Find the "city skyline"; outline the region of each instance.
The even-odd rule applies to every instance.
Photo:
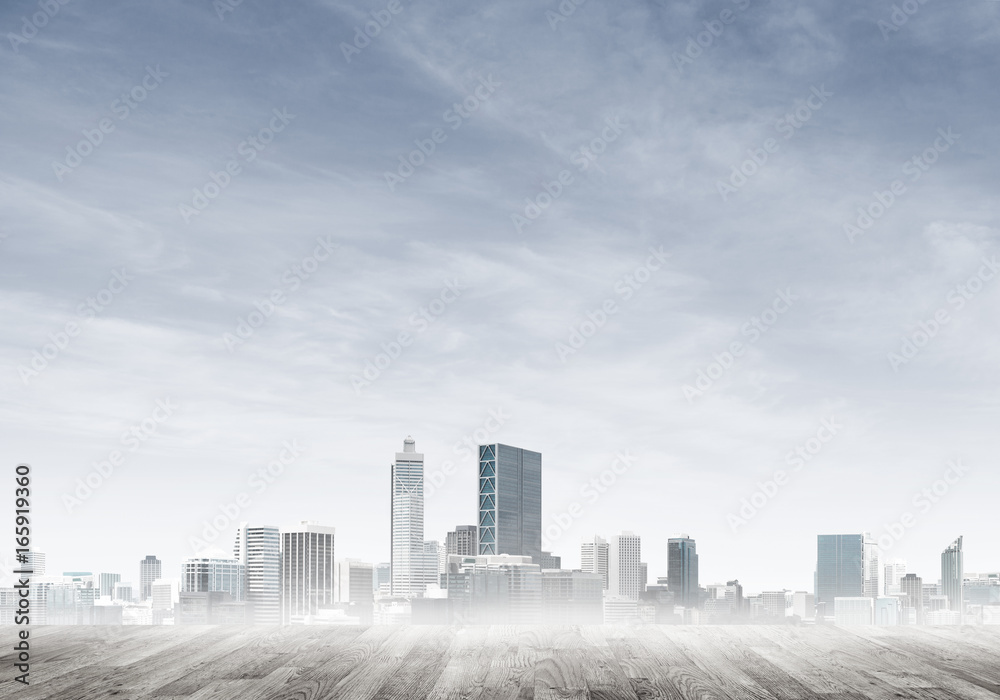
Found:
[[[767,590],[787,588],[791,590],[813,590],[813,584],[799,586],[788,586],[789,581],[781,581],[775,580],[768,584],[757,585],[750,583],[753,579],[745,576],[741,577],[737,571],[726,571],[725,574],[712,581],[716,583],[734,578],[740,578],[741,581],[747,581],[746,585],[752,590]],[[569,544],[566,540],[562,540],[561,544],[566,544],[565,550],[557,546],[553,554],[563,557],[563,568],[581,569],[582,563],[579,542],[577,542],[575,547]],[[668,574],[668,561],[666,556],[663,557],[651,556],[652,564],[650,568],[650,580],[660,577],[666,577]],[[415,442],[411,436],[407,436],[406,440],[404,440],[404,452],[396,454],[397,462],[401,458],[415,458],[419,460],[419,471],[423,474],[423,454],[413,452]],[[198,552],[203,556],[225,559],[231,558],[223,543],[218,546],[211,546]],[[386,556],[384,560],[380,557],[372,557],[368,553],[355,551],[356,557],[373,564],[390,560],[392,556]],[[891,559],[893,555],[890,553],[899,554],[899,549],[894,547],[885,552],[877,549],[877,543],[872,539],[871,546],[873,552],[878,551],[879,555],[883,557],[887,557]],[[121,580],[126,583],[130,583],[136,591],[141,590],[140,582],[140,577],[136,576],[133,581],[126,573]],[[417,550],[417,556],[421,566],[424,562],[424,557],[423,546],[425,542],[429,542],[429,539],[421,540]],[[879,571],[875,574],[879,582],[885,579],[881,567],[884,565],[884,561],[878,564]],[[636,533],[646,540],[655,540],[658,534],[662,534],[662,531],[649,536],[644,533]],[[994,567],[988,562],[983,566],[968,570],[987,570]],[[546,523],[551,522],[551,518],[543,510],[543,530]],[[725,566],[716,561],[713,567],[716,570],[725,569]],[[866,585],[866,590],[870,590],[878,583],[869,581]],[[479,461],[474,468],[481,473],[483,463]],[[444,549],[443,545],[446,540],[445,536],[441,536],[439,540],[441,549]],[[286,525],[288,531],[295,531],[298,525]],[[677,537],[670,536],[666,538],[666,543],[677,540]],[[932,558],[925,551],[923,559],[928,561]],[[589,527],[585,524],[578,528],[585,532]],[[709,581],[703,578],[700,582],[702,586],[706,585]],[[504,446],[508,448],[521,452],[520,448],[511,448]],[[104,567],[103,571],[111,570],[111,567]],[[801,579],[804,577],[800,574],[794,578]],[[541,456],[537,453],[529,453],[538,456],[539,460]],[[279,528],[282,532],[286,531],[286,528]],[[643,562],[644,565],[649,566],[649,562]],[[234,530],[235,535],[238,537],[238,531]],[[492,447],[496,447],[497,443],[493,443]],[[478,446],[480,450],[486,446]],[[609,540],[615,536],[610,534]],[[576,556],[575,563],[570,563],[574,561],[574,555]],[[325,525],[325,521],[318,521]],[[870,534],[865,537],[872,538]],[[187,555],[190,557],[195,557],[195,555]],[[954,540],[954,535],[949,538]],[[418,572],[417,576],[419,579],[420,575]],[[664,560],[662,562],[658,561],[660,559]],[[482,483],[480,479],[480,488]],[[481,495],[476,498],[482,498]],[[913,565],[910,566],[912,571]],[[449,510],[454,507],[452,505]],[[450,532],[453,527],[448,530]],[[39,550],[43,549],[39,546]]]
[[[389,596],[411,599],[423,597],[425,587],[439,588],[438,575],[448,571],[449,554],[459,547],[481,554],[527,555],[526,561],[542,568],[561,568],[559,563],[546,563],[552,556],[529,544],[539,538],[540,503],[542,454],[498,443],[477,446],[479,526],[458,526],[444,537],[446,544],[424,538],[424,454],[416,452],[415,440],[408,434],[390,467],[391,520],[393,533],[390,565]],[[233,594],[235,602],[246,600],[248,621],[265,624],[316,613],[317,606],[341,601],[340,582],[350,577],[341,573],[341,563],[357,562],[366,567],[369,584],[382,562],[334,557],[334,527],[303,520],[296,527],[285,529],[240,523],[231,558],[213,547],[183,561],[179,590],[191,592],[225,590]],[[866,532],[854,535],[817,534],[817,553],[812,594],[818,609],[831,616],[835,599],[875,601],[870,616],[901,615],[881,608],[880,596],[905,594],[899,582],[907,571],[907,561],[881,553],[878,539]],[[597,534],[580,540],[580,565],[569,568],[600,574],[606,594],[614,601],[635,600],[648,582],[648,562],[641,561],[639,534],[623,531],[606,540]],[[657,577],[660,584],[666,583],[677,603],[690,608],[701,607],[703,593],[721,585],[700,580],[696,540],[686,534],[667,540],[666,576]],[[962,609],[964,555],[961,535],[941,555],[940,593],[947,597],[952,610]],[[140,562],[140,586],[123,581],[118,574],[99,573],[101,591],[113,583],[115,599],[121,586],[136,603],[150,597],[150,585],[160,578],[161,561],[151,554]],[[316,601],[309,592],[316,576],[322,582]],[[29,556],[44,563],[46,554],[38,550]],[[500,523],[506,521],[507,532],[499,536]],[[297,591],[290,600],[282,591]],[[215,580],[228,582],[218,590]],[[505,492],[505,503],[497,497]]]

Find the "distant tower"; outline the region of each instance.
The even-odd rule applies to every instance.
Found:
[[[684,535],[678,538],[672,538],[668,540],[667,558],[668,568],[668,588],[674,595],[675,603],[688,608],[694,608],[698,606],[699,598],[699,580],[698,557],[695,540]]]
[[[280,569],[281,563],[281,536],[278,528],[266,526],[250,527],[244,521],[238,529],[234,546],[234,558],[245,566],[246,582],[247,621],[252,624],[268,625],[281,623]]]
[[[409,436],[404,440],[403,451],[396,454],[391,473],[391,595],[409,598],[417,597],[423,594],[426,580],[424,561],[424,454],[415,452],[415,441]]]
[[[947,596],[950,610],[959,612],[964,617],[963,583],[964,572],[963,536],[959,536],[951,545],[942,552],[941,559],[941,594]]]
[[[608,574],[609,584],[608,593],[613,597],[625,598],[631,600],[638,600],[640,591],[641,559],[641,548],[640,537],[631,532],[623,532],[611,538],[608,547]]]
[[[25,553],[26,560],[20,568],[31,570],[35,578],[45,576],[46,572],[46,556],[44,552],[37,550],[33,550]]]
[[[535,564],[541,563],[541,477],[542,455],[537,452],[501,444],[480,445],[478,466],[479,484],[477,505],[479,516],[479,540],[478,551],[480,555],[505,554],[531,557]]]
[[[306,622],[305,618],[316,615],[320,607],[334,603],[334,547],[335,529],[304,520],[297,528],[281,531],[282,545],[281,549],[282,565],[281,607],[283,623]]]
[[[906,560],[895,558],[884,563],[884,578],[883,591],[884,595],[889,596],[900,594],[900,581],[906,574],[907,563]]]
[[[151,587],[153,582],[161,577],[162,562],[153,555],[147,555],[140,563],[140,575],[139,579],[140,583],[139,600],[144,601],[151,597]]]
[[[121,574],[105,573],[99,573],[98,580],[99,596],[112,596],[114,591],[114,585],[121,581]]]
[[[923,582],[920,577],[912,573],[908,573],[902,577],[900,584],[900,592],[906,596],[906,606],[915,610],[915,623],[919,625],[923,624]]]
[[[880,595],[878,553],[877,543],[868,533],[838,535],[819,535],[817,539],[816,603],[824,609],[829,617],[834,607],[834,599],[838,597],[869,597],[875,599]]]
[[[608,590],[609,584],[609,546],[607,541],[603,538],[596,535],[592,538],[585,540],[581,543],[581,568],[583,572],[599,574],[602,576],[604,590]]]
[[[475,556],[477,553],[477,526],[473,525],[458,525],[455,530],[447,533],[446,540],[446,553],[450,555],[469,556]]]

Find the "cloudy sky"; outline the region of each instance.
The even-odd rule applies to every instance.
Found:
[[[968,571],[1000,569],[993,514],[997,502],[998,166],[997,78],[1000,4],[991,0],[930,1],[895,11],[889,0],[570,3],[349,2],[68,2],[49,17],[35,2],[16,0],[0,9],[0,202],[0,455],[5,465],[32,464],[34,540],[48,555],[50,570],[116,571],[135,579],[142,556],[156,554],[173,577],[198,539],[230,549],[234,527],[216,536],[204,527],[227,509],[252,523],[285,526],[307,518],[337,527],[337,556],[389,559],[389,464],[410,434],[439,484],[427,503],[426,539],[475,520],[475,466],[462,442],[499,441],[543,452],[546,543],[576,566],[582,535],[639,532],[651,579],[665,573],[666,538],[685,532],[698,539],[703,583],[739,578],[749,590],[811,589],[817,533],[871,531],[929,581],[938,579],[940,550],[964,533]],[[273,480],[257,474],[281,458]]]

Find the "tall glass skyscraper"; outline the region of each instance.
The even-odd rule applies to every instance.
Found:
[[[147,555],[140,563],[140,590],[139,601],[145,601],[151,597],[151,587],[154,580],[161,578],[162,570],[162,562],[153,555]]]
[[[819,535],[817,549],[816,590],[816,605],[825,604],[825,615],[830,616],[834,608],[834,599],[838,597],[879,597],[881,589],[879,585],[880,571],[877,544],[869,533],[841,535]]]
[[[541,563],[541,453],[501,444],[479,446],[478,551],[480,555],[506,554],[532,557],[533,562]]]
[[[943,551],[941,557],[941,594],[948,597],[949,609],[964,615],[963,585],[964,573],[963,537],[961,535]]]
[[[242,523],[238,529],[234,549],[234,558],[245,566],[246,582],[247,621],[252,624],[280,624],[281,620],[280,574],[281,556],[280,547],[281,541],[279,528],[266,526],[249,527],[247,523]]]
[[[423,595],[427,579],[425,568],[424,543],[424,454],[415,452],[415,441],[409,436],[404,440],[403,451],[396,454],[391,473],[391,595],[409,598]]]
[[[684,534],[682,537],[668,539],[667,555],[668,573],[668,590],[673,592],[675,604],[682,605],[687,608],[697,608],[699,601],[699,578],[698,557],[695,540]]]

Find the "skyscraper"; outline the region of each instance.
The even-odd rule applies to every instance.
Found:
[[[834,609],[834,599],[838,597],[868,597],[874,599],[879,596],[879,571],[877,545],[868,533],[841,535],[819,535],[817,541],[816,604],[824,607],[827,617]]]
[[[908,573],[901,578],[900,587],[901,592],[905,597],[905,605],[909,608],[914,610],[914,618],[913,622],[918,625],[923,624],[923,612],[924,608],[923,597],[923,582],[920,577],[912,573]]]
[[[440,575],[446,572],[447,566],[447,556],[446,547],[435,540],[423,542],[423,564],[422,571],[424,579],[424,587],[431,586],[439,586],[441,581]]]
[[[99,573],[98,580],[99,596],[113,596],[114,584],[120,582],[121,578],[121,574],[105,573]]]
[[[415,451],[415,441],[409,436],[404,440],[403,451],[397,453],[391,472],[391,595],[410,598],[420,596],[424,591],[426,579],[424,563],[424,455]]]
[[[907,562],[902,559],[897,558],[887,561],[884,565],[884,579],[883,594],[888,596],[900,594],[900,581],[906,574]]]
[[[281,610],[283,623],[304,622],[307,617],[315,615],[321,607],[334,603],[334,550],[335,528],[323,526],[313,522],[304,521],[297,527],[281,532],[281,581]]]
[[[475,556],[477,553],[477,545],[476,541],[478,528],[474,525],[458,525],[455,530],[447,533],[446,538],[446,553],[462,556]]]
[[[234,558],[245,567],[246,583],[247,621],[251,624],[280,624],[281,620],[280,574],[281,558],[280,544],[281,540],[278,528],[268,526],[250,527],[244,521],[238,529],[234,546]]]
[[[581,544],[581,569],[584,572],[602,575],[604,591],[608,589],[609,585],[608,569],[609,565],[608,554],[609,550],[607,540],[594,534],[594,538],[585,539]]]
[[[139,600],[144,601],[151,597],[151,586],[153,581],[161,578],[162,562],[153,555],[147,555],[140,563],[140,575],[139,579],[140,583]]]
[[[541,453],[500,444],[479,446],[479,488],[478,497],[479,527],[478,550],[480,555],[505,554],[520,556],[530,556],[535,563],[541,562]]]
[[[963,537],[961,535],[943,551],[941,557],[941,594],[947,596],[950,610],[955,611],[964,617],[964,603],[963,590],[964,568]]]
[[[608,546],[608,578],[609,582],[608,595],[614,598],[621,598],[634,601],[638,600],[640,592],[641,558],[641,544],[639,536],[631,532],[623,532],[618,535],[612,537]]]
[[[669,538],[667,547],[668,581],[668,588],[674,595],[675,603],[686,608],[697,608],[699,601],[699,580],[698,557],[695,540],[683,534],[680,538]]]

